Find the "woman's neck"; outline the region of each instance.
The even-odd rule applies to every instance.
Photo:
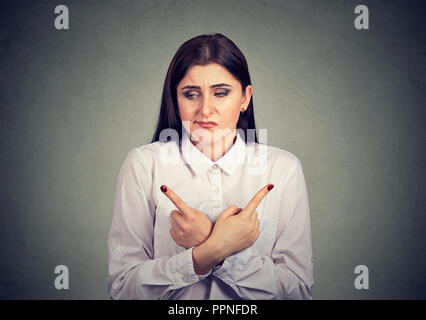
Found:
[[[219,140],[214,142],[210,144],[203,144],[201,143],[195,144],[195,141],[191,141],[197,149],[214,162],[224,156],[234,144],[237,138],[236,132],[230,134],[222,136]]]

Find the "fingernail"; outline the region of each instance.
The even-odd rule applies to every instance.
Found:
[[[163,185],[160,187],[160,188],[162,192],[165,192],[163,193],[167,192],[167,187]]]
[[[273,184],[269,184],[271,185],[268,185],[267,189],[268,189],[269,192],[272,188],[273,190],[274,185]]]

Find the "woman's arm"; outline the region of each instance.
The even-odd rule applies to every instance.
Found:
[[[275,241],[271,256],[260,256],[251,246],[226,258],[221,267],[216,269],[213,274],[229,285],[232,290],[241,298],[246,299],[312,299],[313,275],[313,267],[308,197],[302,167],[297,158],[289,175],[285,176],[280,184],[276,186],[277,190],[282,196],[279,211],[284,214],[279,214],[277,230]],[[264,230],[269,233],[274,230]]]
[[[121,168],[117,181],[112,222],[108,238],[108,254],[109,294],[112,299],[165,299],[177,290],[182,290],[187,286],[198,281],[206,276],[199,276],[194,272],[192,258],[192,248],[188,249],[170,257],[153,258],[153,227],[155,204],[152,198],[153,191],[152,162],[141,150],[135,148],[129,152]]]
[[[226,258],[253,245],[259,235],[259,227],[260,223],[256,209],[263,199],[273,187],[271,183],[261,189],[250,201],[244,209],[239,208],[233,205],[224,210],[217,219],[211,234],[202,244],[193,249],[193,255],[194,269],[197,274],[207,272]]]

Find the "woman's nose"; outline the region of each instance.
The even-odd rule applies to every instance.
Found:
[[[214,108],[212,105],[212,101],[209,97],[205,96],[202,99],[201,108],[201,112],[203,116],[207,116],[211,114]]]

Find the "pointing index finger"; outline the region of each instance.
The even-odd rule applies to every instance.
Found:
[[[258,206],[263,199],[274,186],[273,184],[269,184],[260,189],[256,194],[250,201],[245,208],[244,211],[249,212],[253,212]]]
[[[189,212],[189,208],[183,200],[173,191],[169,188],[164,185],[163,184],[160,188],[163,193],[170,199],[181,212],[185,213]]]

